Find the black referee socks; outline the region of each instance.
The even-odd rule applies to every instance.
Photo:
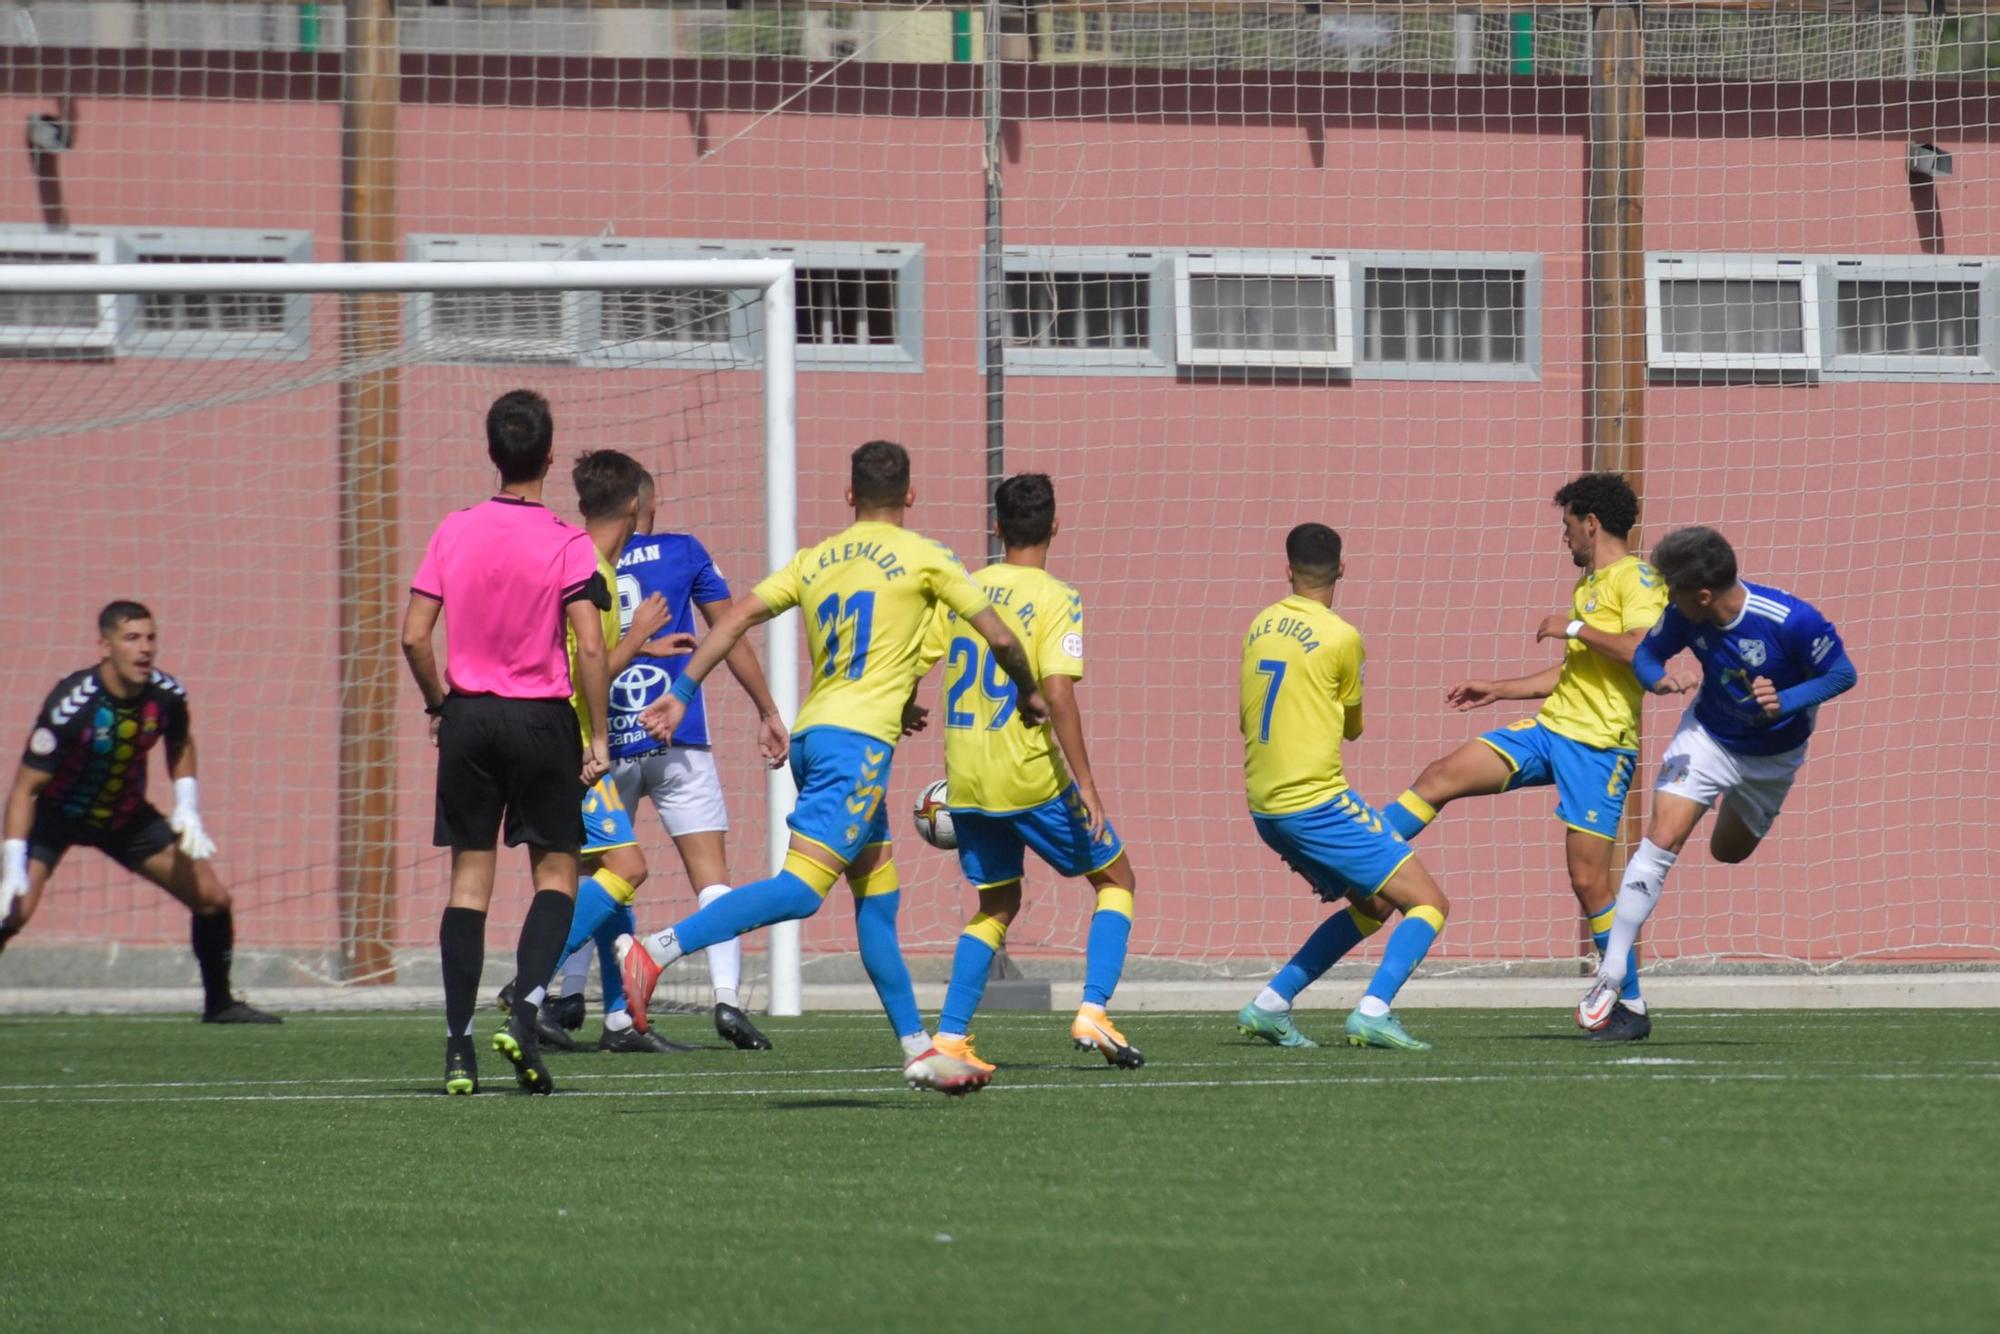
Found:
[[[463,907],[446,907],[443,912],[439,935],[440,956],[449,1036],[470,1036],[484,961],[486,912]]]
[[[232,1003],[229,987],[234,934],[232,910],[225,908],[218,913],[192,916],[191,947],[196,958],[205,995],[204,1006],[206,1013],[213,1014],[229,1007]]]
[[[528,1032],[532,1032],[536,1009],[562,956],[574,912],[574,898],[551,889],[536,892],[525,917],[517,949],[517,975],[514,986],[514,1012]]]

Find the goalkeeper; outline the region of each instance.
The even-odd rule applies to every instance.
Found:
[[[197,805],[197,756],[184,686],[153,666],[159,639],[152,613],[136,601],[114,601],[99,613],[100,663],[64,677],[47,696],[34,723],[8,799],[0,864],[0,949],[32,919],[54,868],[71,846],[90,846],[164,889],[193,913],[192,942],[205,995],[202,1020],[211,1023],[277,1023],[281,1020],[232,997],[228,987],[234,934],[231,898],[211,864],[216,847],[203,828]],[[146,799],[149,755],[163,739],[176,800],[172,816],[163,816]]]

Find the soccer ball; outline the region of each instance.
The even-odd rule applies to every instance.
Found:
[[[945,850],[955,849],[957,845],[951,812],[946,804],[947,780],[939,779],[926,786],[919,795],[913,813],[914,822],[918,833],[931,846]]]

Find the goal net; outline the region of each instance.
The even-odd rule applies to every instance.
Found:
[[[472,260],[381,264],[125,263],[118,247],[103,247],[104,262],[78,262],[99,237],[79,230],[6,258],[44,261],[0,272],[0,332],[12,356],[0,366],[8,531],[21,536],[7,580],[6,698],[23,719],[58,677],[96,660],[95,607],[115,598],[146,603],[162,631],[158,664],[188,687],[204,777],[204,811],[237,906],[239,974],[247,983],[374,982],[434,976],[429,946],[449,858],[431,845],[432,751],[397,639],[411,574],[437,521],[494,489],[484,441],[484,411],[506,389],[529,384],[549,398],[558,432],[546,503],[578,523],[568,464],[589,449],[630,452],[660,479],[659,531],[698,530],[722,571],[750,577],[794,539],[792,266],[782,261],[592,259],[523,242]],[[147,949],[185,933],[184,911],[85,849],[76,850],[10,961],[11,982],[77,987],[106,978],[141,983],[184,970],[176,952]],[[737,864],[754,872],[769,862],[769,809],[788,810],[788,787],[768,789],[757,766],[732,766]],[[527,896],[523,861],[508,857],[490,921],[496,950],[506,956]],[[754,710],[716,700],[718,747],[754,738]],[[797,694],[789,624],[765,658],[779,699]],[[656,858],[649,907],[677,899],[671,848]],[[437,640],[449,668],[450,611]]]
[[[1323,908],[1259,843],[1244,811],[1234,695],[1242,628],[1283,589],[1282,536],[1303,519],[1343,532],[1349,572],[1336,604],[1369,644],[1368,735],[1345,750],[1355,786],[1386,804],[1430,761],[1534,705],[1453,714],[1443,694],[1458,679],[1528,675],[1556,658],[1534,628],[1570,601],[1553,491],[1594,464],[1620,460],[1642,486],[1641,547],[1684,523],[1719,525],[1754,578],[1810,598],[1841,627],[1862,683],[1826,708],[1798,787],[1752,862],[1719,867],[1697,837],[1646,937],[1648,968],[1923,968],[2000,962],[2000,804],[1980,633],[2000,544],[2000,210],[1992,204],[2000,19],[1879,6],[1652,7],[1614,43],[1621,8],[1049,3],[953,10],[933,3],[426,8],[392,25],[400,80],[367,103],[348,54],[385,31],[336,6],[147,5],[39,2],[7,43],[0,104],[41,121],[35,175],[0,192],[0,262],[329,261],[369,203],[351,185],[364,165],[398,181],[392,226],[407,260],[789,258],[797,271],[799,533],[806,541],[840,526],[847,451],[880,435],[912,447],[919,528],[980,563],[994,474],[1050,472],[1062,515],[1051,567],[1085,594],[1089,674],[1080,696],[1099,781],[1141,878],[1130,978],[1254,977],[1291,952]],[[50,682],[91,658],[90,611],[113,595],[159,605],[167,666],[190,682],[224,873],[238,891],[244,947],[343,978],[340,687],[353,594],[342,584],[343,392],[391,369],[398,378],[396,580],[439,513],[484,491],[477,416],[495,391],[531,383],[555,398],[562,459],[595,443],[631,448],[661,473],[671,521],[701,533],[740,586],[766,565],[761,379],[742,349],[755,298],[664,293],[629,302],[574,291],[468,303],[409,296],[392,347],[345,342],[329,299],[187,293],[123,306],[117,343],[0,360],[7,563],[0,702],[18,732]],[[1588,953],[1547,788],[1454,805],[1417,845],[1455,905],[1426,972],[1574,971]],[[181,913],[79,854],[0,974],[16,977],[31,944],[179,948]],[[938,976],[973,901],[951,860],[909,837],[909,801],[943,766],[930,735],[903,747],[890,793],[905,887],[902,934],[919,976]],[[443,864],[428,847],[429,757],[402,682],[395,730],[395,949],[422,953],[431,939]],[[1008,949],[1031,973],[1078,974],[1090,896],[1035,869]],[[767,808],[739,692],[715,682],[738,877],[762,868]],[[804,925],[805,979],[859,980],[845,906]],[[642,816],[654,873],[642,917],[676,916],[688,902],[671,849]],[[1,297],[0,326],[89,322],[89,298]],[[1679,702],[1648,701],[1633,805],[1643,810]],[[394,120],[393,145],[363,162],[351,129],[366,109]]]

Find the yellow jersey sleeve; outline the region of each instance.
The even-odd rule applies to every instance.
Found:
[[[785,565],[755,585],[752,591],[775,617],[803,602],[803,571],[810,552],[802,549]]]
[[[939,604],[925,632],[917,654],[916,676],[921,679],[946,653],[955,623],[948,607]]]
[[[918,539],[931,549],[925,553],[924,574],[926,586],[936,601],[967,619],[990,608],[990,602],[986,594],[972,579],[953,552],[940,544]]]
[[[1621,631],[1627,632],[1650,629],[1664,613],[1667,602],[1665,582],[1648,562],[1636,561],[1623,573],[1623,577],[1615,583]]]
[[[1080,592],[1051,578],[1049,606],[1037,631],[1034,648],[1036,676],[1038,680],[1053,676],[1062,676],[1080,680],[1084,677],[1083,601]]]

